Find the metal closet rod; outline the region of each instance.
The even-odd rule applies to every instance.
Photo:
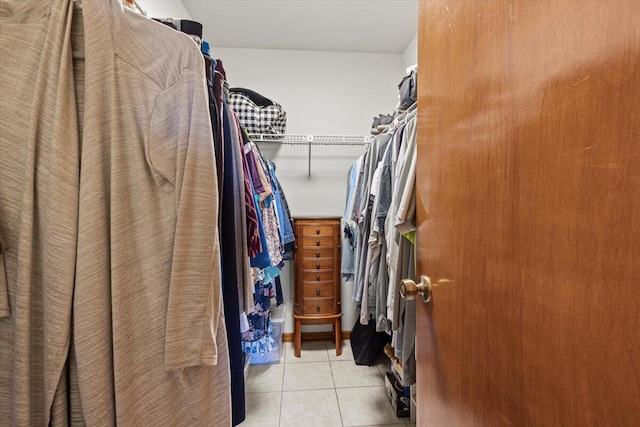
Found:
[[[255,142],[268,142],[281,144],[304,145],[330,145],[353,146],[359,146],[368,145],[371,138],[370,136],[350,135],[326,135],[304,134],[287,134],[283,135],[263,134],[250,134],[250,139]]]
[[[268,134],[250,134],[249,137],[253,142],[260,143],[271,143],[283,145],[308,145],[308,178],[311,178],[311,148],[313,145],[320,146],[349,146],[353,147],[360,146],[369,146],[371,136],[335,135],[321,135],[305,134],[307,135],[297,134],[276,135]]]

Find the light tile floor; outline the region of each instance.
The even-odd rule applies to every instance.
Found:
[[[378,364],[372,367],[354,365],[350,343],[347,339],[343,344],[343,355],[335,356],[335,345],[331,342],[303,342],[300,359],[295,357],[292,343],[283,343],[280,364],[250,366],[246,386],[247,397],[246,402],[247,416],[241,427],[351,427],[359,426],[376,427],[380,426],[397,427],[416,426],[406,418],[397,418],[386,396],[384,388],[384,373],[389,370],[388,359],[381,357]]]

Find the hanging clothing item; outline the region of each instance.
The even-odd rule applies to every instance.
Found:
[[[207,102],[203,58],[191,39],[137,15],[123,11],[118,1],[84,3],[87,95],[82,158],[78,248],[74,302],[74,341],[82,406],[86,423],[193,425],[203,423],[230,424],[228,353],[221,296],[218,233],[218,200],[215,158]]]
[[[356,224],[355,219],[352,215],[355,203],[357,188],[356,189],[359,174],[366,154],[362,154],[348,171],[348,178],[346,204],[345,211],[343,217],[343,240],[341,262],[341,274],[345,282],[353,282],[355,265],[356,235]]]
[[[250,175],[254,193],[258,195],[265,194],[265,199],[269,194],[267,188],[264,184],[264,180],[263,180],[259,171],[254,153],[250,143],[245,145],[245,155],[247,159],[247,163],[249,168]]]
[[[254,304],[254,282],[250,264],[250,251],[247,243],[249,240],[248,235],[251,230],[248,221],[246,201],[246,197],[238,197],[237,194],[242,194],[248,183],[246,173],[246,165],[243,153],[242,130],[236,116],[230,108],[227,112],[232,116],[235,127],[231,127],[230,130],[236,143],[231,148],[232,156],[235,163],[232,168],[233,178],[236,182],[235,186],[239,189],[234,198],[234,216],[239,219],[239,228],[235,228],[237,244],[236,249],[236,256],[241,261],[237,263],[238,276],[242,282],[242,295],[239,297],[241,306],[240,310],[246,314],[252,311]]]
[[[369,269],[367,267],[370,260],[368,238],[371,222],[371,211],[373,208],[373,201],[370,197],[371,189],[376,169],[391,138],[391,134],[382,134],[373,138],[369,149],[365,167],[360,179],[359,188],[359,192],[360,196],[356,199],[356,203],[359,203],[357,219],[357,236],[359,259],[365,262],[359,262],[354,278],[354,300],[358,306],[363,305],[366,311],[368,308],[368,298],[363,302],[363,297],[368,290]],[[369,323],[361,317],[361,323],[365,325]]]
[[[278,222],[275,211],[275,202],[272,195],[262,203],[261,210],[265,228],[265,236],[267,239],[267,245],[272,266],[279,266],[282,261],[282,248],[280,243],[279,228]]]
[[[243,156],[243,171],[245,183],[245,205],[247,210],[246,214],[247,226],[247,243],[250,258],[253,258],[263,251],[262,241],[259,220],[254,198],[254,186],[252,176],[253,173],[250,168],[248,153],[246,148],[248,143],[250,142],[245,131],[241,131],[242,140],[242,144],[241,148]]]
[[[224,134],[221,90],[222,84],[222,76],[218,69],[219,63],[207,55],[203,55],[205,62],[205,67],[209,100],[210,116],[213,131],[214,143],[214,149],[216,157],[216,169],[218,176],[218,186],[220,205],[222,205],[223,199],[224,168],[223,159],[223,136]]]
[[[392,143],[388,143],[385,152],[376,172],[379,173],[377,184],[372,192],[375,197],[369,239],[370,251],[374,254],[370,268],[370,310],[376,321],[376,331],[390,331],[390,322],[387,318],[386,305],[389,283],[389,278],[386,258],[387,246],[384,231],[384,225],[391,199],[390,187],[391,183],[390,174]]]
[[[12,317],[0,320],[0,424],[17,425],[230,425],[228,354],[221,295],[217,217],[217,184],[210,118],[208,114],[203,59],[192,40],[150,20],[124,10],[118,0],[84,2],[86,86],[84,123],[79,126],[71,61],[72,0],[25,0],[16,7],[15,30],[1,32],[0,64],[20,54],[20,76],[2,69],[3,115],[0,144],[3,177],[0,233],[8,240],[7,271]],[[78,416],[75,396],[80,397],[82,420]],[[81,145],[77,129],[83,128]],[[68,375],[62,371],[68,361]]]
[[[398,307],[400,303],[400,296],[399,292],[400,282],[403,278],[413,278],[406,269],[402,272],[401,267],[403,261],[408,255],[401,255],[400,246],[412,243],[405,240],[397,226],[405,223],[406,219],[404,212],[409,205],[411,197],[414,193],[413,189],[415,181],[416,147],[416,123],[415,119],[408,122],[403,133],[398,160],[396,164],[392,198],[385,225],[388,248],[387,261],[389,268],[389,279],[391,283],[387,300],[388,315],[394,325],[399,325],[399,314]],[[398,218],[399,211],[401,216],[399,223]],[[405,247],[404,254],[408,253]]]
[[[272,350],[275,343],[271,326],[270,317],[270,301],[273,288],[271,283],[267,283],[261,280],[256,285],[255,300],[255,308],[248,316],[250,329],[243,333],[243,349],[248,354],[257,354],[264,355]]]
[[[403,383],[412,384],[416,381],[415,358],[415,312],[416,308],[415,301],[406,301],[400,298],[400,282],[402,278],[416,279],[415,262],[415,242],[411,235],[415,232],[415,180],[416,158],[416,135],[417,129],[415,117],[407,121],[402,143],[405,148],[404,155],[399,167],[396,171],[396,179],[390,209],[390,214],[387,219],[389,227],[392,228],[392,242],[397,250],[389,254],[389,265],[393,265],[395,273],[393,285],[389,290],[388,301],[392,300],[392,308],[388,316],[393,319],[393,324],[398,325],[392,344],[395,349],[395,354],[403,363]]]
[[[415,383],[415,303],[402,300],[399,296],[400,278],[415,278],[415,220],[416,208],[415,185],[416,153],[416,127],[415,112],[411,111],[387,126],[384,133],[375,137],[366,153],[355,162],[349,171],[346,204],[343,222],[344,226],[342,267],[343,279],[354,278],[354,292],[353,297],[359,317],[358,322],[351,334],[359,334],[363,324],[386,336],[392,335],[391,339],[395,354],[403,363],[403,381],[406,385]],[[375,351],[374,347],[367,343],[363,344],[357,335],[358,350]]]
[[[266,239],[272,266],[281,268],[283,248],[283,244],[281,239],[280,226],[277,212],[275,192],[268,166],[255,144],[251,143],[251,145],[259,176],[266,191],[259,195],[260,205],[260,211],[265,230]]]
[[[216,59],[214,66],[213,90],[216,107],[215,111],[217,115],[215,120],[219,122],[219,133],[214,135],[214,143],[216,159],[216,168],[218,172],[219,182],[218,180],[219,193],[221,196],[221,205],[224,200],[224,196],[223,187],[226,174],[224,160],[225,156],[224,143],[225,132],[229,130],[224,127],[224,109],[223,105],[224,101],[224,83],[226,76],[223,66],[222,61]]]
[[[243,268],[238,266],[243,264],[243,253],[242,248],[246,239],[241,230],[241,221],[243,215],[235,216],[236,204],[240,204],[245,200],[234,195],[242,193],[244,182],[235,178],[234,173],[237,165],[233,155],[242,155],[234,148],[238,146],[238,136],[235,127],[234,117],[224,99],[222,103],[223,117],[223,146],[220,151],[224,157],[222,162],[224,172],[230,175],[223,182],[223,196],[220,206],[220,232],[222,272],[222,287],[230,363],[232,410],[232,422],[234,426],[240,424],[245,418],[245,398],[244,365],[240,325],[241,302],[240,298],[244,299],[244,285]],[[243,206],[237,206],[237,211],[242,211]],[[221,74],[216,72],[216,78],[221,78]]]
[[[264,159],[269,171],[272,190],[273,188],[276,207],[276,213],[278,221],[282,246],[282,260],[293,260],[293,256],[295,244],[295,239],[293,223],[286,197],[284,192],[276,176],[276,167],[274,163],[267,159]]]
[[[276,205],[276,213],[278,217],[280,232],[280,237],[283,245],[294,242],[295,240],[293,229],[293,225],[284,193],[276,176],[276,167],[273,162],[263,157],[262,160],[264,166],[268,172],[268,176],[273,192]]]
[[[268,172],[260,154],[252,142],[245,144],[244,151],[251,174],[250,178],[254,192],[253,196],[257,213],[262,251],[251,258],[251,266],[259,268],[265,283],[271,283],[275,277],[279,276],[282,262],[282,246],[274,203],[274,196],[270,181],[267,177]]]
[[[236,264],[237,287],[240,312],[249,313],[254,307],[254,284],[249,259],[249,249],[246,243],[248,231],[247,217],[245,213],[247,210],[245,197],[237,197],[238,194],[243,194],[245,187],[241,131],[237,117],[225,101],[225,112],[228,125],[224,138],[230,142],[229,146],[225,146],[226,159],[230,160],[225,167],[228,175],[227,179],[232,180],[233,194],[223,205],[223,209],[232,211],[234,219],[234,239],[236,243],[232,249],[235,254]],[[227,85],[225,81],[225,89]]]
[[[0,90],[2,97],[0,104],[0,234],[2,238],[2,261],[6,283],[0,279],[0,425],[48,425],[52,418],[66,423],[66,399],[68,384],[63,372],[69,346],[78,220],[79,172],[78,116],[74,88],[71,36],[73,5],[71,0],[43,1],[32,0],[14,3],[14,15],[0,15]]]
[[[251,267],[257,268],[261,270],[273,267],[269,254],[268,245],[264,224],[262,220],[262,215],[259,214],[258,217],[259,233],[262,250],[250,259],[250,263]],[[253,202],[256,209],[256,212],[260,213],[260,203],[258,199],[258,195],[255,195]]]

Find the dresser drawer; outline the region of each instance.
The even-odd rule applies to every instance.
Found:
[[[303,307],[304,315],[323,315],[334,314],[333,311],[333,298],[305,298]]]
[[[316,236],[320,235],[329,236],[333,236],[334,232],[333,231],[333,226],[329,225],[323,225],[317,224],[319,225],[303,225],[302,230],[303,236]]]
[[[332,236],[325,237],[317,236],[319,237],[309,236],[311,237],[303,236],[303,246],[307,248],[312,247],[333,247],[334,243],[334,240]]]
[[[306,298],[322,298],[333,297],[333,283],[323,283],[313,284],[305,283],[303,286],[303,296]]]
[[[304,259],[302,265],[303,263],[303,270],[317,270],[334,269],[334,262],[333,258],[319,258],[317,259]]]
[[[334,273],[333,271],[304,271],[302,280],[306,283],[309,282],[316,282],[333,281]]]
[[[310,248],[303,248],[303,258],[306,260],[317,258],[333,258],[334,254],[333,248],[320,248],[316,249]]]
[[[341,255],[340,246],[340,224],[339,219],[335,218],[326,219],[322,218],[299,218],[294,220],[297,250],[295,256],[295,314],[309,316],[311,324],[322,324],[325,319],[333,319],[332,315],[340,314],[340,302],[341,298],[340,283],[334,279],[339,276]]]

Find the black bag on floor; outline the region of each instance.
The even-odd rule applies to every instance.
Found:
[[[366,327],[357,320],[351,332],[350,339],[353,354],[356,365],[362,365],[373,366],[376,362],[376,360],[380,354],[383,354],[383,349],[386,344],[390,342],[391,337],[384,332],[376,332],[375,321],[371,319]]]

